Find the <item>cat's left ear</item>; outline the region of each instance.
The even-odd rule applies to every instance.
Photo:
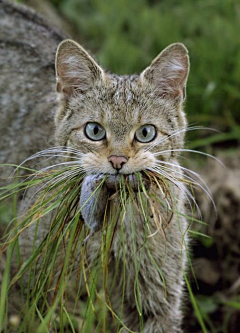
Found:
[[[62,93],[67,99],[76,93],[83,93],[91,89],[96,81],[103,79],[104,73],[102,69],[88,53],[88,52],[77,43],[71,40],[65,40],[61,42],[57,50],[55,63],[57,80],[57,91]]]
[[[158,96],[165,97],[169,97],[175,100],[185,100],[185,91],[189,70],[189,60],[188,51],[184,45],[180,43],[172,44],[163,50],[152,62],[150,66],[145,69],[142,73],[140,77],[143,82],[147,82],[152,85],[153,89]]]

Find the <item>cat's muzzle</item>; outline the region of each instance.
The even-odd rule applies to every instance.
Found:
[[[124,175],[120,175],[118,174],[116,175],[107,175],[107,176],[104,183],[111,192],[116,192],[123,186],[123,182],[125,183],[124,184],[128,190],[132,190],[134,192],[143,191],[144,187],[147,191],[150,187],[150,181],[146,178],[143,175],[140,183],[135,174]],[[97,177],[96,175],[95,185],[99,184],[106,175],[99,175]],[[119,178],[122,177],[124,178]]]

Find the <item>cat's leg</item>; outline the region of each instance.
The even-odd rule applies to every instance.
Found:
[[[129,329],[135,332],[148,333],[182,333],[181,324],[181,314],[179,310],[176,311],[176,307],[173,305],[163,316],[163,313],[155,314],[148,313],[142,320],[142,324],[140,324],[141,318],[140,320],[138,312],[136,309],[132,309],[126,305],[124,319],[123,321],[125,326]],[[130,332],[127,329],[123,328],[121,332],[124,333]],[[158,305],[161,306],[161,304]]]
[[[169,317],[166,319],[161,318],[161,323],[159,319],[160,318],[154,317],[148,319],[144,326],[144,333],[182,333],[181,327],[181,321],[178,321],[177,317],[175,320],[174,318],[170,319]]]
[[[174,245],[174,239],[168,235],[166,230],[166,240],[168,244],[168,249],[166,253],[163,238],[159,235],[155,235],[155,243],[151,238],[149,248],[151,252],[151,258],[143,248],[142,256],[139,250],[139,257],[137,260],[140,266],[138,276],[134,272],[134,264],[129,260],[126,269],[126,300],[128,304],[125,308],[123,320],[124,324],[134,332],[149,333],[180,333],[182,316],[181,309],[181,305],[183,289],[183,275],[185,256],[181,251],[181,247],[176,242]],[[138,282],[138,292],[139,296],[138,300],[141,311],[141,318],[137,310],[136,301],[133,291],[136,283],[136,277]],[[117,289],[121,294],[121,286]]]

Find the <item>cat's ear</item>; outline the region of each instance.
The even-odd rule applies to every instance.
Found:
[[[101,68],[87,52],[80,45],[75,42],[71,40],[66,40],[61,42],[57,50],[55,66],[56,66],[57,86],[57,91],[63,93],[67,98],[77,93],[83,93],[90,89],[94,84],[97,80],[101,80],[105,74]]]
[[[185,97],[185,89],[189,71],[189,60],[188,51],[184,45],[180,43],[172,44],[166,48],[152,61],[151,65],[144,70],[140,76],[143,81],[146,81],[152,85],[154,90],[159,96],[164,97],[169,97],[177,100],[181,99],[182,101]]]

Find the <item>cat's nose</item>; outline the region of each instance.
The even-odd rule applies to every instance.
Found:
[[[122,168],[125,163],[127,163],[128,159],[124,156],[120,156],[112,155],[108,158],[109,161],[112,165],[114,169],[119,170]]]

